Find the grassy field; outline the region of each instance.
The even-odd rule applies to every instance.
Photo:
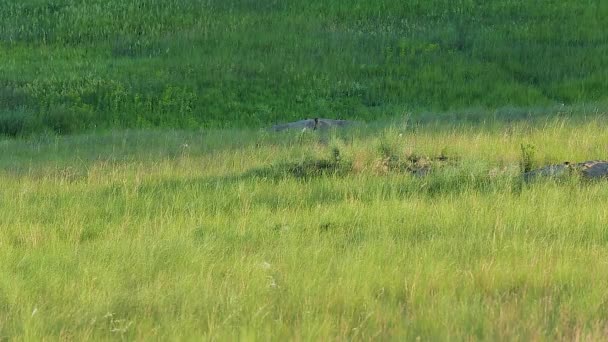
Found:
[[[103,0],[0,0],[0,340],[313,340],[605,340],[608,336],[608,189],[605,183],[572,177],[522,182],[521,167],[608,158],[608,1],[349,0]],[[355,119],[361,124],[348,131],[269,133],[270,124],[312,117]]]
[[[122,131],[61,137],[52,135],[0,141],[0,340],[168,339],[269,340],[417,340],[604,340],[608,333],[608,219],[606,183],[574,179],[523,184],[519,175],[522,144],[537,146],[531,160],[535,165],[602,158],[608,146],[605,118],[589,120],[558,119],[528,124],[410,126],[397,122],[388,127],[361,127],[353,131],[325,134],[296,132],[273,135],[258,130]],[[412,156],[441,156],[449,162],[426,177],[413,176],[398,165]],[[333,161],[338,166],[321,175],[319,160]]]
[[[483,121],[489,113],[506,114],[501,108],[520,108],[518,117],[529,117],[531,107],[549,108],[563,104],[595,104],[608,108],[608,34],[608,2],[596,0],[529,1],[525,0],[485,1],[461,0],[386,0],[373,2],[360,0],[229,0],[32,0],[28,1],[0,0],[0,133],[16,136],[48,130],[62,134],[112,128],[139,128],[258,127],[282,121],[312,117],[326,117],[373,121],[396,116],[478,109],[472,120]]]

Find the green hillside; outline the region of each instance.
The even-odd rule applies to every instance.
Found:
[[[0,0],[0,133],[16,135],[45,130],[66,133],[96,128],[151,127],[255,126],[312,116],[373,120],[411,113],[438,112],[476,108],[494,109],[509,106],[526,108],[571,104],[608,104],[608,2],[599,0],[527,1],[521,0],[489,1],[415,0],[351,1],[241,0],[130,0]]]

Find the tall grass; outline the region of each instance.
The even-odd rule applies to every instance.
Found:
[[[519,123],[488,126],[395,126],[319,136],[305,133],[272,135],[253,131],[130,131],[60,137],[53,135],[0,142],[0,204],[0,337],[4,339],[194,339],[368,339],[603,340],[608,326],[606,299],[608,236],[605,225],[608,215],[603,200],[608,194],[604,182],[546,181],[522,184],[519,175],[522,143],[536,146],[534,162],[539,164],[605,158],[608,140],[602,119],[579,124],[568,120],[553,120],[532,126]],[[329,158],[336,148],[352,168],[348,173],[300,178],[289,174],[268,178],[250,171],[313,158]],[[381,147],[397,156],[443,154],[456,162],[423,178],[378,166],[384,157]]]
[[[4,134],[15,135],[48,130],[66,134],[96,128],[129,127],[155,127],[188,128],[204,126],[257,126],[279,121],[323,116],[371,120],[408,113],[439,112],[477,108],[528,107],[549,107],[562,104],[596,103],[605,110],[607,89],[608,47],[604,27],[608,26],[608,6],[600,1],[569,1],[551,2],[507,1],[496,3],[473,1],[317,1],[183,0],[161,1],[24,1],[2,0],[0,4],[0,126]]]

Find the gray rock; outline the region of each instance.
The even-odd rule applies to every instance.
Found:
[[[530,171],[523,174],[524,180],[529,181],[538,177],[551,178],[562,177],[571,174],[578,174],[587,179],[595,179],[608,178],[608,161],[593,160],[572,164],[567,162],[563,164],[553,165],[549,165],[542,168]]]
[[[582,176],[589,179],[596,179],[608,177],[608,161],[601,161],[597,160],[595,161],[588,161],[576,164],[576,169],[579,170]]]
[[[289,123],[284,124],[280,124],[272,126],[271,130],[276,132],[291,129],[297,129],[304,130],[308,129],[313,130],[322,130],[334,127],[341,128],[351,126],[357,122],[346,120],[337,120],[329,119],[315,118],[313,119],[307,119]]]
[[[562,164],[554,165],[549,165],[542,168],[530,171],[523,174],[524,181],[529,181],[539,177],[548,178],[553,178],[560,177],[564,176],[568,174],[570,169],[570,163],[566,163]]]

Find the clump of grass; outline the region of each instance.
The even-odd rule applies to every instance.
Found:
[[[535,162],[536,146],[530,143],[520,144],[521,153],[520,162],[520,166],[522,173],[530,172],[536,167]]]

